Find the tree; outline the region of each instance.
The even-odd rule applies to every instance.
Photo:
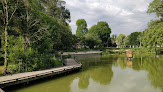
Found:
[[[111,37],[112,40],[115,41],[116,41],[117,35],[115,34],[114,33]]]
[[[86,36],[86,43],[89,47],[90,48],[94,48],[94,46],[99,45],[101,45],[101,41],[102,42],[98,33],[97,26],[98,25],[94,25],[88,30],[88,34]]]
[[[86,34],[88,33],[87,24],[85,20],[86,19],[78,19],[76,22],[77,28],[76,32],[76,36],[81,38]]]
[[[41,0],[43,4],[47,7],[46,10],[47,14],[51,16],[56,18],[58,21],[59,22],[60,21],[64,22],[64,23],[72,21],[69,19],[71,18],[70,13],[71,12],[67,9],[65,7],[66,2],[61,0]]]
[[[131,33],[128,37],[128,45],[137,46],[139,46],[140,45],[139,40],[139,35],[142,33],[140,32],[135,32]]]
[[[102,41],[103,46],[106,47],[107,45],[107,47],[111,45],[110,36],[111,32],[111,28],[109,26],[107,22],[104,22],[102,21],[97,23],[97,28],[98,34],[100,38]]]
[[[10,2],[6,0],[1,0],[0,5],[1,3],[2,9],[1,11],[0,9],[2,16],[0,17],[2,17],[4,28],[5,39],[5,43],[4,52],[5,52],[4,59],[5,63],[4,61],[4,75],[6,75],[8,63],[8,59],[7,61],[8,57],[7,59],[8,55],[7,51],[8,49],[7,50],[8,44],[8,40],[7,42],[8,34],[8,28],[9,22],[12,18],[14,14],[17,9],[18,2],[17,0],[12,2],[11,0]],[[15,3],[16,1],[17,3]],[[9,5],[11,6],[8,6]]]
[[[162,27],[163,23],[161,20],[157,20],[153,21],[153,19],[150,23],[149,21],[148,27],[143,33],[144,37],[143,35],[142,42],[143,46],[148,47],[146,46],[155,47],[157,45],[161,46],[162,44],[163,46],[163,25]]]
[[[119,46],[124,46],[125,45],[125,41],[126,35],[122,34],[121,34],[117,37],[118,45]]]
[[[79,38],[75,35],[72,35],[72,45],[73,49],[76,49],[77,43],[79,42]]]
[[[125,46],[131,45],[129,44],[129,40],[128,35],[126,38],[125,36],[124,43]]]
[[[118,35],[114,34],[111,36],[112,46],[115,47],[116,47],[116,43],[115,43],[117,36]]]
[[[54,44],[54,49],[58,50],[71,48],[72,42],[72,34],[71,29],[69,25],[69,22],[71,22],[70,10],[69,12],[68,8],[67,10],[65,6],[66,2],[61,0],[41,0],[41,3],[46,7],[45,11],[49,16],[53,18],[54,21],[54,18],[57,22],[56,24],[52,23],[50,24],[54,24],[49,26],[53,26],[52,28],[54,29],[51,30],[53,34],[52,37],[53,39],[52,40]],[[53,25],[57,25],[55,27]],[[47,24],[49,24],[48,22]]]
[[[143,47],[142,46],[143,34],[144,33],[140,33],[138,37],[138,38],[140,45],[139,47]]]
[[[151,20],[148,24],[148,28],[143,31],[143,33],[142,42],[143,46],[147,47],[148,46],[152,47],[156,47],[156,45],[160,45],[159,46],[163,45],[163,25],[162,27],[163,23],[163,17],[162,19],[163,15],[163,1],[161,0],[153,0],[155,1],[151,2],[148,8],[147,13],[156,13],[157,17],[161,17],[160,18],[159,20]]]
[[[159,17],[163,17],[163,1],[161,0],[154,0],[153,3],[152,1],[148,7],[147,13],[157,13],[155,14]]]
[[[86,36],[86,44],[90,47],[88,48],[92,48],[90,49],[94,48],[94,46],[98,45],[102,42],[101,41],[98,35],[93,33],[88,33]]]
[[[93,33],[98,35],[99,36],[101,41],[102,41],[102,45],[105,47],[108,46],[106,47],[111,46],[111,39],[110,38],[111,30],[107,22],[100,21],[102,22],[98,22],[97,25],[93,25],[89,30],[89,33]]]
[[[55,49],[56,50],[62,50],[71,48],[72,42],[72,34],[71,29],[68,23],[70,22],[70,14],[69,10],[65,8],[65,2],[61,0],[0,0],[0,35],[2,42],[0,45],[3,45],[1,49],[0,55],[4,57],[4,62],[5,60],[4,67],[5,65],[4,73],[8,72],[9,68],[12,66],[8,65],[8,60],[16,66],[16,73],[21,72],[44,69],[54,67],[54,63],[53,56],[49,54]],[[3,56],[2,53],[6,53]]]

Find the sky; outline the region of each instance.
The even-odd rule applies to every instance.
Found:
[[[72,31],[73,34],[76,34],[76,28],[77,30],[76,21],[79,19],[85,19],[87,23],[88,27],[88,29],[93,25],[97,24],[100,21],[104,21],[108,23],[110,28],[111,28],[112,33],[110,34],[118,34],[116,35],[123,34],[128,35],[133,32],[140,32],[144,31],[145,27],[146,29],[147,27],[148,22],[152,19],[156,19],[156,18],[155,14],[148,14],[146,13],[149,3],[153,1],[154,0],[63,0],[66,1],[66,8],[70,10],[71,16],[71,20],[70,24]]]

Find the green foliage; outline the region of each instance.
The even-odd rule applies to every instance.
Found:
[[[93,46],[97,46],[102,43],[101,42],[101,41],[98,35],[94,33],[88,33],[86,37],[86,42],[87,46],[90,46],[88,47],[92,49],[93,48],[95,47]]]
[[[52,60],[54,63],[56,67],[62,66],[62,62],[63,61],[56,59],[55,55],[52,59]]]
[[[101,53],[103,54],[101,55],[110,55],[111,53],[106,51]]]
[[[8,59],[9,61],[13,61],[17,62],[18,61],[22,61],[21,57],[24,51],[23,44],[24,46],[24,40],[22,36],[15,37],[13,34],[12,36],[8,36],[8,53],[9,51],[8,55]]]
[[[93,25],[89,30],[88,33],[91,33],[98,34],[97,25]]]
[[[148,13],[156,13],[157,16],[161,18],[158,20],[151,20],[148,24],[148,28],[143,31],[143,37],[141,38],[143,46],[146,47],[156,47],[156,45],[158,46],[162,46],[163,44],[163,25],[162,27],[163,23],[163,18],[162,20],[163,14],[163,1],[161,0],[153,0],[155,1],[151,2],[148,8],[147,14]]]
[[[8,3],[9,22],[8,29],[8,49],[7,47],[8,55],[8,61],[12,63],[12,65],[9,65],[9,68],[13,73],[18,72],[23,72],[36,70],[40,70],[54,67],[62,65],[62,62],[59,60],[54,60],[54,55],[50,54],[58,50],[62,50],[69,49],[72,47],[73,41],[71,29],[68,23],[71,21],[70,18],[70,14],[69,10],[65,8],[65,2],[61,0],[10,0],[6,3]],[[5,23],[4,7],[0,8],[0,37],[3,41],[4,39],[4,31]],[[4,57],[4,55],[3,55],[5,47],[3,42],[0,47],[1,47],[2,53],[0,53],[0,57]],[[2,2],[0,2],[0,6],[2,6]]]
[[[63,55],[63,58],[67,59],[65,58],[71,58],[73,57],[69,54],[67,55]]]
[[[75,35],[72,35],[72,45],[74,50],[76,45],[80,40],[80,38]]]
[[[117,38],[118,44],[118,46],[125,45],[125,41],[126,39],[125,40],[126,36],[124,34],[120,34]]]
[[[109,23],[105,22],[101,21],[102,22],[98,22],[97,25],[97,31],[99,32],[97,32],[99,36],[102,41],[102,45],[105,47],[109,45],[110,43],[109,44],[110,40],[109,42],[110,39],[111,29],[108,24]]]
[[[110,40],[111,28],[110,30],[109,26],[107,22],[100,21],[102,22],[98,22],[97,25],[93,25],[89,30],[88,33],[90,33],[98,36],[102,42],[101,41],[102,45],[102,46],[106,47],[107,46],[111,46],[111,38]]]
[[[81,38],[86,34],[88,33],[87,24],[85,20],[86,19],[78,19],[76,22],[77,28],[76,32],[76,36]]]
[[[157,20],[149,22],[148,26],[148,30],[147,28],[143,33],[144,37],[143,35],[142,42],[143,46],[148,47],[146,46],[155,47],[157,45],[161,45],[159,46],[163,45],[163,38],[162,40],[163,36],[163,25],[162,27],[163,23],[161,20]]]
[[[152,1],[148,7],[147,13],[157,13],[155,14],[159,17],[163,17],[163,1],[161,0],[153,0],[153,3]]]
[[[141,32],[135,32],[131,33],[127,38],[128,42],[128,45],[139,46],[140,44],[139,39],[139,35],[141,35]]]
[[[117,37],[116,33],[115,35],[114,33],[111,37],[111,39],[115,42]]]

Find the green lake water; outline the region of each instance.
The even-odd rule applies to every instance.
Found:
[[[43,80],[40,82],[32,84],[26,85],[22,87],[7,88],[5,92],[163,92],[163,55],[154,55],[148,54],[150,55],[134,55],[134,59],[130,61],[128,60],[127,59],[125,55],[118,55],[102,56],[98,55],[90,56],[83,56],[77,57],[77,60],[83,64],[83,66],[82,70],[76,73],[71,74],[55,78]]]

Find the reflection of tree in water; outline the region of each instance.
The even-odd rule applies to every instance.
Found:
[[[82,72],[84,73],[79,76],[80,80],[79,78],[79,84],[78,85],[80,89],[84,89],[88,88],[89,84],[89,79],[91,78],[95,81],[101,84],[105,85],[109,84],[113,76],[112,66],[111,68],[111,66],[113,65],[108,65],[100,67],[95,68],[95,67],[88,70],[89,71]]]
[[[94,80],[94,81],[103,85],[107,85],[111,82],[112,76],[113,78],[112,64],[108,64],[108,61],[106,60],[113,60],[118,62],[118,64],[122,69],[127,67],[127,60],[124,55],[124,57],[120,57],[118,58],[120,59],[108,57],[110,58],[102,57],[96,57],[96,62],[95,59],[90,59],[94,57],[90,57],[88,61],[87,58],[84,58],[82,62],[84,63],[84,67],[83,65],[84,70],[77,74],[73,75],[69,78],[64,81],[67,83],[57,83],[58,85],[54,86],[58,88],[58,91],[56,92],[70,92],[70,86],[74,79],[78,77],[79,78],[78,87],[81,89],[87,89],[90,84],[90,78]],[[149,72],[148,75],[148,79],[151,80],[151,85],[152,85],[156,88],[161,88],[163,92],[163,57],[160,56],[159,58],[154,57],[150,56],[142,56],[142,58],[140,54],[140,56],[136,56],[132,61],[132,68],[135,70],[145,70]],[[56,90],[56,88],[54,89]]]
[[[76,57],[76,59],[82,63],[82,68],[83,72],[85,70],[87,70],[93,66],[97,66],[104,65],[111,63],[112,63],[112,62],[117,60],[117,56],[104,56],[96,55],[98,56],[92,55],[93,56],[89,55],[91,56],[84,56]]]
[[[133,67],[133,69],[138,71],[143,69],[142,65],[143,65],[144,62],[142,61],[146,58],[149,58],[151,56],[145,55],[140,54],[138,55],[134,55],[134,59],[132,60],[133,64],[132,69]]]
[[[94,55],[93,57],[89,56],[91,57],[86,57],[78,59],[81,63],[82,61],[83,67],[83,71],[79,76],[80,80],[79,78],[79,82],[78,84],[79,88],[84,89],[88,88],[89,84],[89,79],[91,78],[95,81],[101,84],[105,85],[109,84],[113,76],[112,66],[113,65],[108,63],[112,63],[113,59],[116,59],[113,57],[100,57],[102,56],[98,57],[100,56],[95,57]]]
[[[144,59],[144,61],[143,68],[149,72],[148,77],[150,81],[151,79],[151,84],[156,88],[161,88],[163,92],[163,57],[159,57],[161,58],[148,58]]]
[[[125,69],[127,66],[127,59],[124,57],[119,57],[117,60],[118,65],[122,68],[120,69]]]
[[[161,55],[159,58],[154,56],[155,55],[138,55],[132,60],[133,62],[133,67],[131,67],[135,70],[145,70],[149,72],[148,75],[148,79],[151,80],[151,84],[156,88],[161,88],[163,92],[163,58]]]
[[[106,66],[101,67],[97,68],[94,68],[90,73],[91,78],[95,81],[100,83],[101,84],[105,85],[109,84],[113,76],[112,65],[108,65]]]
[[[151,80],[151,84],[156,88],[161,88],[162,90],[162,92],[163,92],[163,57],[162,55],[158,56],[151,55],[145,54],[141,55],[137,55],[133,56],[135,57],[132,61],[132,69],[137,70],[135,71],[142,70],[146,70],[148,73],[149,71],[148,75],[148,79]],[[119,57],[117,60],[118,65],[122,68],[120,69],[125,69],[127,65],[126,66],[127,61],[128,60],[124,58],[126,57]]]
[[[86,74],[82,74],[78,77],[80,78],[79,81],[78,85],[80,89],[87,89],[89,85],[89,80],[90,76]]]

